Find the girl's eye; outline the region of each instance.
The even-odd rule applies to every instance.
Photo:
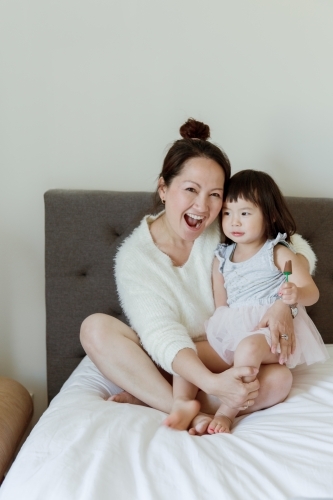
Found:
[[[223,216],[228,216],[229,214],[229,212],[225,211],[223,212]]]
[[[248,212],[242,212],[242,216],[246,216],[251,214]]]

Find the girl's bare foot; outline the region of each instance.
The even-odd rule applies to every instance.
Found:
[[[201,435],[207,434],[207,431],[210,424],[214,417],[211,415],[203,413],[200,413],[192,420],[190,429],[189,430],[189,434],[203,436]]]
[[[174,429],[181,430],[187,430],[190,424],[194,418],[198,413],[200,408],[200,403],[195,400],[187,400],[178,398],[174,400],[174,401],[170,415],[163,421],[163,425],[167,426]]]
[[[107,398],[107,401],[111,401],[119,403],[126,403],[143,406],[148,406],[140,400],[129,393],[125,391],[124,391],[120,393]]]
[[[232,420],[228,417],[222,413],[217,413],[212,420],[209,425],[207,431],[209,434],[222,433],[230,433],[230,430],[232,426]]]

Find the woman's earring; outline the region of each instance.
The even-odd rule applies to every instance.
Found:
[[[165,205],[165,200],[163,199],[161,199],[162,204]]]

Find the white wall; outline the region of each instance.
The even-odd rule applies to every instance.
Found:
[[[121,0],[3,0],[0,4],[0,57],[1,279],[1,317],[0,373],[17,379],[35,394],[35,421],[46,407],[46,370],[45,347],[43,193],[49,188],[77,188],[135,190],[152,190],[168,144],[178,137],[178,127],[191,115],[211,125],[212,139],[223,147],[231,159],[234,171],[245,168],[263,169],[273,174],[285,194],[330,197],[332,193],[333,132],[333,34],[332,29],[333,3],[329,0]]]

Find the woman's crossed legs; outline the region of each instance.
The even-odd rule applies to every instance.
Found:
[[[123,388],[125,392],[111,399],[121,402],[143,403],[156,409],[172,415],[177,411],[171,385],[142,348],[138,337],[133,330],[116,318],[99,313],[86,318],[82,324],[80,336],[82,344],[87,354],[106,378]],[[278,365],[262,365],[257,377],[260,382],[260,390],[258,395],[257,385],[243,384],[240,376],[232,369],[224,373],[228,366],[217,354],[205,340],[196,344],[199,357],[210,373],[214,374],[214,386],[224,386],[222,391],[231,393],[234,387],[241,388],[234,396],[233,406],[237,406],[237,411],[248,401],[249,406],[247,410],[241,413],[247,413],[268,407],[277,402],[272,402],[271,392],[273,387],[275,394],[279,393],[279,400],[282,401],[288,395],[291,384],[291,373],[286,367]],[[200,410],[196,401],[191,409],[186,411],[188,416],[179,424],[169,426],[179,429],[187,429],[190,425],[192,434],[205,434],[214,416],[200,413],[193,418],[192,422],[187,423],[192,414]],[[218,390],[215,395],[219,397]]]

